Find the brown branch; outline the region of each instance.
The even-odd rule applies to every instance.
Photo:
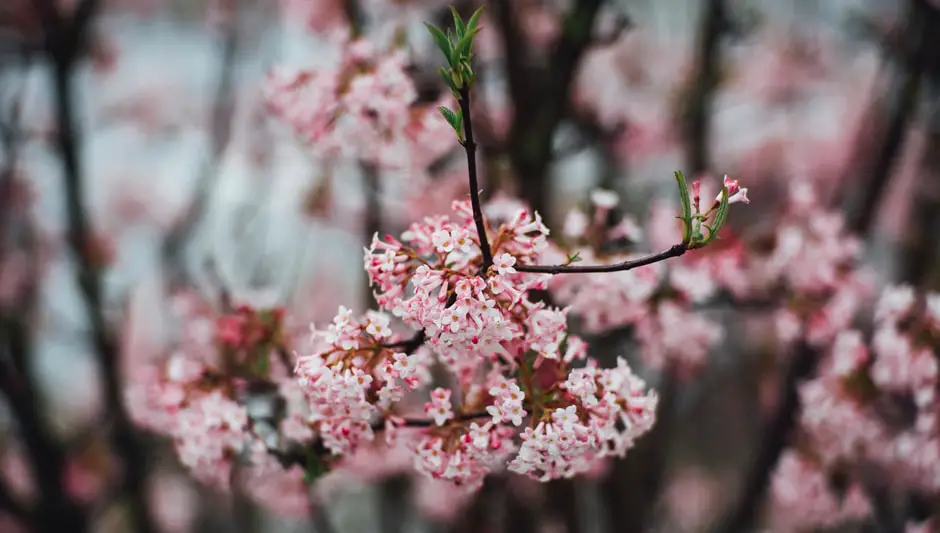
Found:
[[[680,422],[676,408],[679,398],[679,379],[675,368],[667,368],[663,373],[662,382],[659,387],[660,398],[656,414],[656,423],[649,433],[639,440],[626,456],[616,460],[610,473],[603,482],[603,488],[606,498],[610,529],[619,533],[642,533],[648,531],[659,498],[663,488],[671,441]]]
[[[481,274],[485,274],[493,263],[492,254],[486,231],[480,198],[480,191],[477,174],[476,151],[477,147],[473,135],[470,101],[470,88],[466,84],[460,89],[459,98],[459,105],[463,116],[464,136],[462,143],[466,151],[471,204],[473,212],[473,217],[477,232],[482,256]]]
[[[112,443],[123,461],[125,493],[129,500],[132,528],[139,533],[152,533],[155,529],[155,520],[151,517],[147,502],[146,485],[147,470],[146,457],[137,440],[137,436],[126,409],[122,388],[120,351],[113,335],[108,329],[104,315],[101,277],[87,244],[93,239],[84,201],[82,166],[80,159],[81,136],[76,124],[73,96],[73,71],[91,19],[97,5],[97,0],[86,0],[77,6],[73,20],[64,20],[50,0],[39,1],[40,13],[44,21],[46,37],[46,52],[51,60],[53,68],[53,84],[57,125],[56,145],[61,159],[66,202],[67,228],[67,243],[77,263],[78,286],[88,317],[92,333],[92,341],[104,379],[104,402],[112,411],[114,426],[111,437]]]
[[[552,218],[549,212],[548,190],[544,182],[552,157],[552,141],[564,114],[578,66],[584,54],[593,41],[593,28],[603,0],[578,0],[564,18],[562,24],[562,34],[551,50],[551,60],[545,68],[535,68],[527,63],[526,47],[509,0],[492,0],[496,3],[497,22],[503,38],[507,60],[506,68],[514,112],[506,149],[520,186],[519,195],[547,220]]]
[[[318,457],[328,457],[330,453],[319,440],[315,440],[309,447],[289,450],[284,450],[268,447],[267,452],[276,458],[286,468],[295,465],[299,465],[306,469],[308,468],[307,460],[311,452]],[[431,419],[418,419],[404,418],[400,426],[414,428],[427,428],[435,426],[436,422]],[[461,422],[466,422],[490,416],[486,411],[456,414],[450,421]],[[383,417],[370,425],[371,429],[376,432],[383,431],[385,427],[385,420]]]
[[[923,74],[931,52],[935,48],[932,36],[940,29],[940,15],[924,0],[909,0],[907,14],[904,24],[906,46],[902,61],[895,65],[886,91],[874,105],[869,118],[858,133],[855,161],[862,161],[864,166],[848,168],[844,180],[848,186],[844,201],[848,228],[854,233],[861,235],[868,233],[873,226],[878,207],[885,194],[894,166],[902,147],[919,98]],[[871,143],[870,137],[875,138],[875,145]]]
[[[800,407],[798,388],[799,383],[810,376],[815,370],[820,354],[816,349],[805,344],[800,344],[796,349],[780,388],[776,412],[761,434],[762,438],[756,455],[739,492],[739,496],[732,506],[717,523],[713,531],[717,533],[746,533],[754,528],[761,512],[773,473],[783,452],[789,443],[791,435],[797,424]]]
[[[407,353],[411,353],[418,349],[426,340],[426,333],[422,330],[416,333],[412,338],[405,340],[387,344],[383,346],[392,349],[400,349]]]
[[[221,46],[220,62],[221,68],[210,115],[211,141],[210,159],[204,166],[197,180],[195,193],[181,220],[172,227],[163,241],[161,255],[165,265],[170,266],[178,262],[181,253],[206,210],[213,188],[219,176],[218,165],[225,147],[230,143],[232,127],[232,116],[234,112],[233,91],[235,72],[235,63],[238,47],[238,16],[226,27]]]
[[[513,123],[519,122],[520,115],[523,110],[520,106],[525,102],[529,102],[533,92],[531,67],[528,63],[528,50],[511,0],[493,0],[495,19],[500,31],[503,47],[506,75],[511,98],[514,104],[514,114]]]
[[[87,511],[69,496],[65,487],[65,475],[68,458],[40,412],[41,402],[36,389],[36,384],[29,373],[17,373],[3,358],[4,354],[12,359],[14,355],[29,360],[34,352],[28,325],[22,316],[2,316],[0,320],[0,338],[5,342],[0,346],[7,353],[0,355],[0,392],[5,398],[17,425],[40,496],[37,508],[33,514],[32,526],[40,533],[57,533],[65,531],[80,533],[91,531]]]
[[[940,273],[938,267],[940,256],[934,243],[940,229],[940,50],[935,46],[926,66],[924,83],[930,91],[929,96],[928,115],[924,125],[925,133],[925,145],[920,163],[921,170],[917,179],[910,212],[900,268],[900,278],[906,282],[925,290],[940,290]],[[940,13],[936,10],[932,13],[934,34],[940,30]]]
[[[682,129],[688,157],[687,168],[693,176],[709,170],[708,127],[711,115],[712,98],[720,80],[720,40],[727,16],[724,0],[707,0],[702,16],[696,45],[695,60],[691,85],[688,90],[686,106],[683,111]]]
[[[31,511],[14,493],[4,478],[0,475],[0,511],[3,511],[14,518],[24,526],[28,526],[32,523],[33,515]]]
[[[624,261],[620,263],[601,265],[584,265],[580,266],[558,265],[549,266],[543,265],[516,265],[515,269],[519,272],[556,274],[577,273],[604,273],[625,271],[660,262],[672,258],[684,255],[689,249],[688,244],[678,244],[662,252],[637,259]]]

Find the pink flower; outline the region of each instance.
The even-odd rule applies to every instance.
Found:
[[[730,179],[726,174],[723,180],[723,186],[728,190],[728,200],[729,204],[741,202],[742,203],[748,204],[749,200],[747,197],[747,188],[741,188],[738,182],[739,181]],[[720,201],[721,197],[720,192],[715,201]]]

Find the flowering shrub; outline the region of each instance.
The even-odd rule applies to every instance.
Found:
[[[357,315],[343,306],[327,328],[311,328],[310,349],[302,349],[297,335],[284,330],[284,311],[235,307],[210,320],[188,317],[191,336],[170,358],[141,377],[133,391],[137,422],[173,437],[180,460],[200,480],[222,488],[229,487],[241,459],[247,459],[248,492],[265,502],[262,486],[297,487],[301,471],[308,481],[338,467],[382,433],[387,443],[406,442],[418,472],[475,491],[488,473],[502,468],[543,481],[586,473],[611,456],[621,456],[654,425],[658,397],[621,357],[614,368],[602,368],[587,352],[587,342],[568,331],[569,313],[580,313],[590,326],[634,323],[652,358],[683,354],[685,344],[708,346],[721,337],[711,322],[694,320],[679,338],[659,334],[691,316],[689,304],[709,295],[695,295],[695,274],[673,275],[675,294],[617,317],[618,299],[595,307],[587,295],[602,278],[648,279],[648,288],[639,292],[635,282],[624,285],[626,303],[652,300],[663,276],[656,263],[711,244],[726,220],[730,203],[747,202],[747,191],[727,176],[714,200],[703,203],[700,182],[688,189],[684,176],[676,172],[682,208],[675,244],[659,254],[598,257],[583,246],[566,251],[549,241],[549,231],[538,214],[517,203],[480,204],[470,106],[473,37],[478,30],[479,11],[465,23],[455,14],[455,27],[446,33],[428,26],[449,64],[441,71],[458,103],[457,110],[438,108],[467,153],[470,199],[453,201],[451,215],[429,216],[412,224],[399,238],[374,236],[363,261],[379,308]],[[375,157],[375,163],[388,163],[383,146],[404,133],[413,118],[400,113],[415,97],[398,56],[379,57],[361,40],[347,45],[344,68],[273,77],[270,103],[322,156]],[[568,220],[567,237],[589,241],[590,226]],[[618,199],[600,192],[595,199],[599,219]],[[428,394],[422,414],[409,411],[409,398]],[[559,308],[543,295],[550,288],[571,305]],[[257,414],[250,406],[260,399],[268,405]],[[447,370],[446,378],[435,376],[438,365]],[[715,269],[692,262],[686,269]],[[629,237],[632,233],[627,221],[620,229]],[[559,258],[560,265],[539,264]]]

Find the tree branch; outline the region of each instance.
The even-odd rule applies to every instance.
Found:
[[[564,265],[545,266],[541,265],[515,265],[515,269],[519,272],[556,274],[577,273],[604,273],[624,271],[630,270],[684,255],[690,247],[686,244],[678,244],[662,252],[641,258],[613,264],[572,266]]]
[[[182,218],[168,233],[162,245],[161,254],[165,265],[170,266],[178,262],[178,258],[207,207],[210,198],[210,194],[219,175],[218,165],[225,147],[230,143],[232,124],[232,116],[234,111],[233,90],[235,71],[235,63],[238,47],[239,36],[238,29],[238,16],[227,26],[221,44],[220,63],[221,67],[210,116],[211,146],[210,158],[203,168],[197,180],[195,193]]]
[[[6,480],[0,477],[0,509],[20,522],[24,527],[32,524],[33,516],[29,509],[16,496],[10,488]]]
[[[19,435],[23,440],[32,472],[41,496],[32,523],[38,533],[58,533],[64,531],[83,533],[91,530],[86,510],[68,495],[65,488],[66,454],[44,420],[39,408],[40,403],[34,382],[28,373],[18,374],[0,355],[0,391],[6,398],[9,408],[17,423]],[[5,343],[0,345],[11,359],[14,355],[29,360],[34,351],[27,323],[22,316],[0,316],[0,337]]]
[[[489,268],[493,264],[492,253],[487,235],[480,198],[480,191],[477,174],[476,153],[476,145],[473,135],[470,102],[470,89],[468,85],[464,85],[459,94],[459,104],[463,118],[464,139],[462,143],[465,149],[467,158],[470,195],[474,221],[478,235],[482,257],[481,274],[485,274]]]
[[[757,521],[765,499],[773,473],[797,423],[800,407],[798,388],[799,383],[814,373],[820,355],[817,350],[805,344],[800,344],[795,352],[783,381],[780,385],[776,413],[761,433],[762,439],[753,463],[746,476],[737,500],[718,522],[713,530],[716,533],[745,533],[753,529]]]
[[[719,50],[722,31],[726,24],[727,15],[724,0],[707,0],[702,16],[697,40],[694,66],[691,85],[688,90],[686,106],[683,112],[682,129],[688,157],[687,167],[692,176],[709,170],[708,129],[711,113],[712,96],[719,83],[720,57]]]
[[[75,18],[70,21],[64,20],[49,0],[43,0],[39,2],[46,30],[46,51],[53,63],[53,84],[57,125],[56,145],[61,159],[66,202],[67,228],[67,243],[76,261],[78,287],[87,312],[92,332],[92,341],[104,379],[104,402],[112,411],[114,429],[111,436],[113,445],[123,461],[125,487],[129,502],[133,529],[139,533],[155,532],[155,521],[150,515],[146,495],[146,458],[136,439],[136,435],[127,413],[122,391],[119,350],[115,339],[108,330],[103,311],[103,298],[101,278],[88,245],[93,239],[85,206],[80,156],[81,138],[76,124],[73,96],[73,71],[78,57],[77,50],[82,43],[97,4],[97,0],[85,0],[76,7]]]
[[[412,338],[405,340],[387,344],[385,346],[386,348],[395,349],[400,349],[407,353],[411,353],[418,349],[426,340],[426,333],[422,330],[417,332]]]
[[[895,65],[886,91],[874,105],[869,118],[858,134],[855,160],[866,162],[862,168],[853,167],[846,170],[845,182],[849,185],[844,200],[848,228],[856,234],[863,235],[869,232],[874,223],[878,208],[885,193],[894,165],[902,146],[919,97],[922,76],[931,51],[934,47],[932,37],[940,28],[936,8],[929,6],[925,0],[909,0],[905,25],[907,41],[903,60]],[[874,137],[876,145],[872,146],[870,137]]]
[[[562,21],[562,34],[551,51],[551,60],[546,68],[535,69],[524,62],[526,49],[508,0],[494,0],[507,56],[507,75],[513,100],[514,116],[509,135],[507,150],[520,186],[520,196],[547,220],[551,220],[548,203],[548,189],[544,183],[551,160],[554,134],[563,117],[578,65],[592,40],[592,31],[603,0],[578,0]]]

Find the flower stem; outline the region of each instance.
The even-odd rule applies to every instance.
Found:
[[[477,146],[474,140],[472,126],[470,107],[470,91],[469,86],[465,85],[460,89],[458,101],[463,119],[464,139],[463,143],[467,156],[469,183],[471,202],[473,217],[478,235],[481,252],[483,260],[480,272],[485,273],[493,263],[492,252],[488,240],[480,199],[480,191],[477,174],[476,153]]]
[[[515,269],[519,272],[556,274],[571,273],[603,273],[625,271],[652,264],[683,255],[689,248],[688,244],[683,243],[675,245],[664,251],[648,256],[613,264],[593,265],[577,265],[573,266],[565,265],[515,265]]]

